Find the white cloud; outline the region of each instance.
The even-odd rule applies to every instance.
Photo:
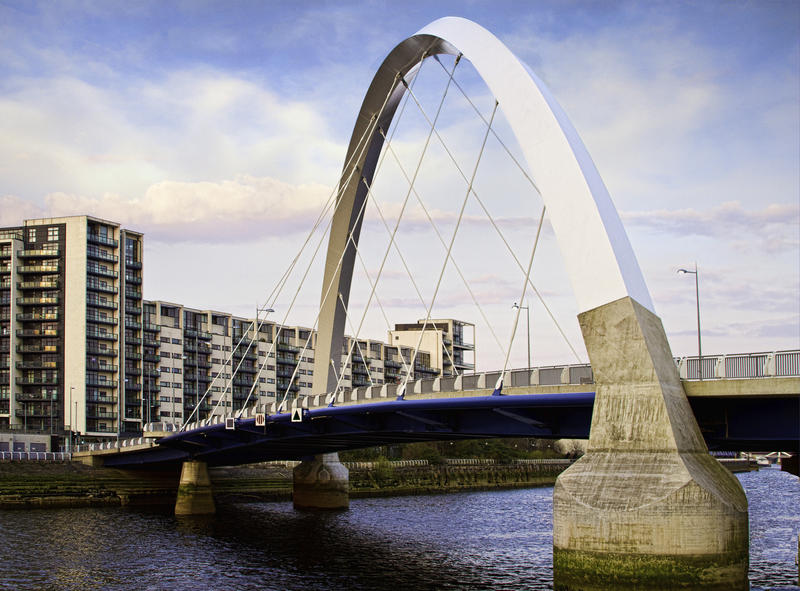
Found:
[[[243,176],[234,180],[196,183],[165,181],[150,186],[140,198],[129,198],[112,192],[96,197],[64,193],[52,193],[46,196],[44,206],[40,207],[14,196],[0,197],[0,222],[4,225],[20,225],[23,219],[37,217],[54,217],[86,214],[116,221],[132,229],[145,232],[150,238],[167,242],[195,241],[213,243],[224,241],[233,242],[257,239],[269,233],[287,234],[296,231],[309,231],[330,195],[330,188],[320,185],[293,185],[273,179]]]

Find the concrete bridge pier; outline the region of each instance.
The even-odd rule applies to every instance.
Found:
[[[339,460],[338,453],[329,453],[315,456],[310,459],[306,459],[293,469],[293,504],[296,509],[349,509],[349,471]]]
[[[628,296],[580,314],[579,320],[597,383],[590,438],[586,455],[558,477],[554,492],[554,543],[553,554],[555,590],[630,589],[681,589],[724,590],[748,589],[749,539],[747,501],[739,481],[710,456],[682,387],[660,319]]]
[[[213,499],[211,482],[206,462],[188,460],[183,463],[175,507],[175,515],[207,515],[215,513],[215,504]]]

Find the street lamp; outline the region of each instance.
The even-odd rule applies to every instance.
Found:
[[[678,273],[691,274],[695,275],[696,297],[697,330],[698,346],[698,375],[700,380],[703,380],[702,361],[701,332],[699,297],[699,274],[696,261],[694,265],[694,270],[690,270],[682,268],[678,269]]]
[[[531,367],[531,362],[530,333],[530,321],[529,304],[525,306],[521,306],[515,302],[512,307],[512,309],[526,309],[527,329],[527,360],[528,372],[530,375]]]
[[[70,386],[70,398],[68,403],[68,410],[70,417],[70,423],[67,429],[68,440],[68,444],[67,446],[68,452],[72,452],[72,430],[73,426],[72,409],[73,393],[75,389],[75,386]]]

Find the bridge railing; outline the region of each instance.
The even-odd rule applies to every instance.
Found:
[[[778,377],[793,377],[800,376],[800,350],[785,350],[787,351],[764,352],[702,356],[702,379],[728,379]],[[700,359],[696,356],[690,356],[675,359],[681,379],[695,380],[700,378]]]
[[[0,453],[0,461],[67,461],[71,460],[71,453],[65,452],[18,452],[4,451]]]

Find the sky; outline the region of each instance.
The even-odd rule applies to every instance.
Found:
[[[368,85],[384,57],[398,43],[440,16],[464,16],[482,25],[498,37],[547,84],[574,124],[614,199],[676,357],[697,353],[694,277],[676,271],[698,265],[704,355],[800,348],[800,3],[793,1],[740,2],[463,1],[459,2],[83,1],[38,2],[0,0],[0,226],[17,225],[27,218],[85,214],[109,219],[145,234],[145,297],[252,316],[257,305],[273,304],[278,320],[313,325],[322,284],[319,262],[313,264],[295,305],[290,302],[303,273],[274,301],[267,297],[305,240],[339,176],[355,118]],[[503,365],[522,285],[481,211],[470,201],[458,239],[459,255],[496,340],[450,266],[431,314],[475,321],[480,366],[488,370]],[[528,259],[541,201],[523,196],[525,183],[512,166],[501,173],[501,145],[491,138],[475,181],[523,262]],[[386,317],[372,304],[359,331],[356,312],[348,332],[383,339],[389,324],[425,318],[426,313],[396,256],[377,289]],[[570,285],[546,220],[534,268],[535,283],[583,359]],[[387,153],[386,170],[377,176],[388,193],[383,205],[390,224],[406,191],[402,174],[413,170],[426,134],[425,119],[410,100],[393,144],[404,165]],[[419,184],[447,241],[464,191],[443,148],[433,141]],[[411,208],[397,240],[409,260],[432,264],[416,273],[424,298],[432,296],[444,255],[419,207]],[[473,166],[485,129],[451,91],[441,128],[460,159]],[[535,365],[576,361],[541,302],[528,293]],[[367,272],[377,274],[388,239],[375,208],[369,207],[362,244]],[[432,114],[446,81],[442,68],[428,60],[420,73],[417,91]],[[458,76],[486,117],[493,103],[467,66],[458,65]],[[525,366],[524,312],[512,347],[511,366]],[[357,276],[351,308],[369,301],[369,280]],[[498,113],[497,126],[514,154],[514,140]]]

